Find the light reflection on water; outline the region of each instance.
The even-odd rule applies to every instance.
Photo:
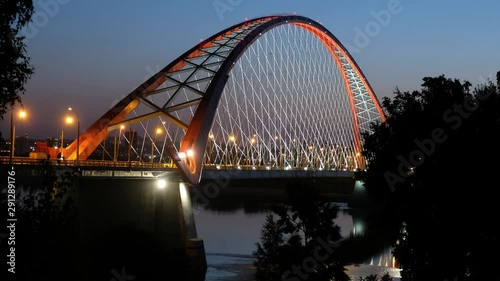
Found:
[[[233,255],[217,254],[207,253],[207,263],[208,265],[206,277],[205,281],[220,281],[226,279],[237,279],[243,281],[241,277],[237,278],[243,270],[251,271],[252,263],[253,260],[251,256],[237,256]]]
[[[245,213],[243,209],[225,212],[206,210],[198,206],[194,211],[198,236],[204,240],[205,250],[207,254],[207,260],[208,266],[206,278],[207,281],[223,280],[233,280],[243,268],[248,269],[252,262],[252,254],[255,249],[255,245],[260,241],[260,231],[265,221],[266,211],[259,212]],[[354,280],[358,280],[358,277],[366,277],[367,275],[374,274],[381,276],[386,272],[395,278],[399,278],[399,269],[383,266],[387,260],[390,260],[390,249],[385,249],[385,251],[378,256],[373,257],[371,261],[366,261],[366,264],[356,265],[351,265],[347,267],[347,274]],[[341,228],[342,235],[345,237],[352,233],[354,229],[353,219],[347,210],[340,210],[336,222]]]
[[[379,266],[375,265],[361,265],[357,266],[353,265],[350,265],[346,267],[347,269],[347,273],[351,279],[351,280],[355,281],[359,280],[359,277],[365,277],[372,274],[376,274],[379,278],[387,273],[394,278],[393,281],[396,281],[400,279],[400,270],[396,268],[392,268]]]

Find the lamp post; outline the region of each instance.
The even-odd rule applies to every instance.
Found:
[[[228,163],[225,164],[227,165],[231,165],[236,164],[236,160],[234,164],[233,161],[233,160],[237,158],[236,155],[236,151],[234,156],[233,154],[233,149],[235,149],[235,145],[236,139],[234,135],[232,135],[229,138],[231,144],[232,142],[232,147],[230,143],[230,146],[229,144],[230,154],[228,154],[228,157],[231,157],[231,159],[228,159]]]
[[[154,156],[153,158],[154,152],[154,146],[156,142],[157,136],[157,135],[162,133],[162,130],[159,128],[157,128],[155,134],[154,141],[152,141],[151,156],[151,161],[149,162],[153,163],[153,162]]]
[[[61,159],[65,157],[63,156],[64,140],[64,129],[62,129],[61,132],[61,138],[60,149]]]
[[[78,114],[77,113],[73,108],[69,107],[68,110],[73,112],[76,115],[77,119],[77,143],[76,154],[77,152],[76,159],[76,163],[78,166],[79,162],[79,153],[80,139],[79,141],[80,135],[80,119]]]
[[[128,146],[128,158],[129,168],[131,165],[131,155],[132,139],[132,135],[131,126],[129,123],[129,134],[128,141],[129,145]]]
[[[248,166],[249,165],[254,165],[254,145],[256,141],[255,137],[252,137],[250,141],[250,145],[249,154],[247,157],[249,160]]]
[[[15,155],[15,128],[14,115],[14,111],[15,110],[11,109],[11,129],[10,127],[11,134],[10,139],[11,137],[11,143],[10,156],[9,163],[12,164],[13,159]],[[26,111],[25,111],[21,109],[18,114],[19,118],[23,119],[27,116]]]
[[[120,147],[121,145],[121,140],[122,130],[126,127],[123,125],[120,126],[118,141],[118,145],[117,152],[119,158]]]
[[[116,141],[116,137],[115,135],[114,142],[114,162],[117,162],[119,153],[120,142],[122,131],[123,130],[125,126],[121,124],[118,137],[118,144]]]

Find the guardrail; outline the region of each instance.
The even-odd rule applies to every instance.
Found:
[[[101,168],[105,167],[110,168],[127,168],[150,169],[175,169],[176,165],[169,163],[155,163],[136,161],[120,161],[98,160],[78,160],[80,161],[72,160],[44,159],[39,159],[27,157],[15,157],[11,159],[13,165],[37,165],[49,163],[53,165],[64,166],[92,167]],[[284,168],[275,166],[251,165],[232,165],[210,164],[204,164],[203,169],[206,170],[249,170],[263,171],[267,170],[292,171],[346,171],[353,172],[358,169],[352,169],[330,168],[327,169],[311,167],[291,168]],[[7,155],[0,158],[0,164],[10,164],[10,159]]]
[[[10,163],[10,158],[3,156],[0,159],[0,164],[25,165],[40,165],[49,163],[53,165],[62,166],[94,167],[124,168],[151,168],[156,169],[175,168],[175,166],[168,163],[153,163],[134,161],[119,161],[93,160],[78,160],[80,161],[72,160],[44,159],[40,159],[25,157],[16,157],[12,158],[12,163]]]

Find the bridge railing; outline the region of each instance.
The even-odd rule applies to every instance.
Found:
[[[107,168],[127,168],[150,169],[176,169],[175,165],[171,163],[155,163],[140,161],[120,161],[98,160],[81,160],[77,162],[76,160],[41,159],[25,157],[16,157],[12,158],[12,165],[34,165],[49,164],[60,166],[75,166],[84,167]],[[306,167],[302,168],[291,168],[267,165],[235,165],[213,164],[204,164],[203,169],[208,170],[254,170],[258,171],[273,170],[289,170],[322,171],[327,169]],[[0,159],[0,164],[10,164],[10,158],[3,155]],[[355,169],[328,169],[330,171],[355,171]]]
[[[204,164],[203,169],[208,170],[256,170],[260,171],[269,170],[278,170],[282,171],[285,170],[293,170],[298,171],[296,170],[313,171],[324,171],[328,170],[333,171],[354,171],[357,169],[332,169],[314,168],[308,167],[298,168],[286,167],[284,168],[279,166],[261,165],[234,165],[212,164]]]
[[[25,157],[15,157],[11,159],[13,165],[34,165],[49,164],[61,166],[69,166],[92,167],[98,167],[121,168],[152,168],[156,169],[167,168],[175,168],[174,166],[168,163],[156,163],[133,161],[118,161],[96,160],[79,160],[78,162],[75,160],[44,159],[40,159]],[[0,164],[10,164],[10,160],[9,157],[0,157]]]

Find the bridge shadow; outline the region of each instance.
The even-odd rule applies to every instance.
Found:
[[[291,186],[302,186],[307,185],[316,190],[319,194],[321,199],[326,201],[344,203],[350,202],[354,189],[354,179],[351,177],[340,177],[336,178],[312,178],[296,179],[290,178],[258,179],[230,179],[227,183],[217,182],[211,179],[203,179],[198,186],[194,188],[191,196],[194,206],[202,207],[208,210],[223,212],[232,212],[243,209],[245,213],[254,213],[267,212],[273,204],[281,204],[286,203],[288,199],[286,189]]]

